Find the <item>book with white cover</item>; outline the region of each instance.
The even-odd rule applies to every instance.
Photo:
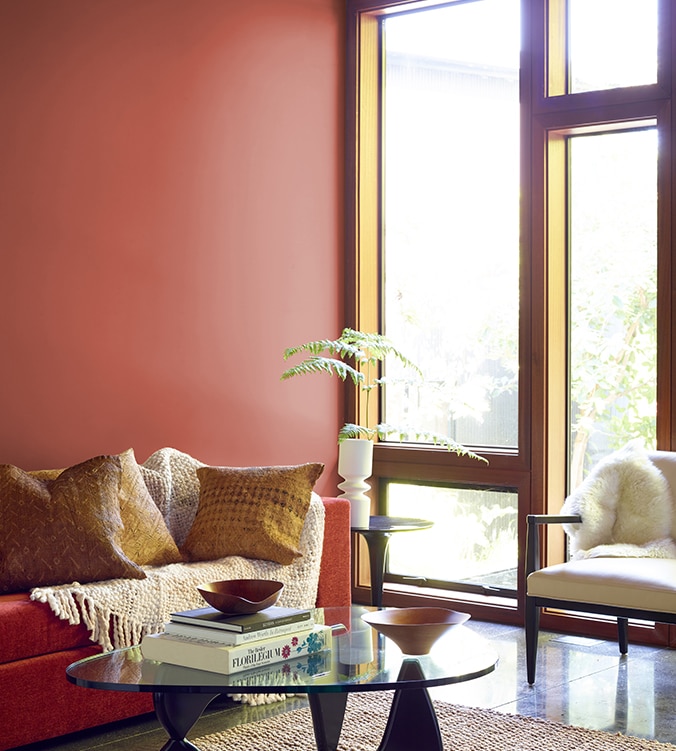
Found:
[[[310,619],[267,628],[263,631],[257,631],[237,632],[211,628],[206,628],[202,625],[192,625],[184,622],[172,621],[165,624],[165,633],[175,635],[200,639],[206,639],[226,645],[237,645],[296,633],[310,630],[314,624],[314,619]]]
[[[333,650],[325,650],[300,657],[291,657],[287,660],[226,675],[184,666],[144,659],[142,663],[142,674],[146,682],[165,685],[174,684],[183,685],[188,681],[204,686],[214,685],[214,693],[219,693],[218,687],[222,687],[225,680],[234,694],[237,688],[256,688],[265,687],[264,693],[302,684],[323,684],[335,682],[337,673]]]
[[[141,651],[144,658],[198,669],[227,674],[314,654],[330,648],[332,630],[330,626],[318,624],[311,629],[292,634],[237,645],[227,646],[206,638],[193,638],[164,633],[145,635],[141,643]]]

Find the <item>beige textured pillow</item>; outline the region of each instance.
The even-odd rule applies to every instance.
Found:
[[[179,562],[183,560],[178,548],[167,527],[161,513],[150,494],[135,458],[134,452],[131,448],[118,455],[122,472],[120,480],[118,497],[123,528],[121,534],[120,545],[125,555],[132,561],[140,566],[165,564]],[[61,468],[52,470],[36,470],[29,473],[34,477],[44,480],[56,479],[62,472]]]
[[[122,528],[118,499],[122,475],[121,462],[118,457],[102,456],[87,461],[65,470],[54,480],[41,480],[12,465],[0,465],[0,592],[20,591],[41,585],[104,580],[114,578],[145,578],[144,572],[123,554],[119,544]]]
[[[300,555],[299,542],[314,485],[324,469],[324,464],[309,463],[297,466],[257,467],[251,468],[205,467],[197,470],[200,486],[200,497],[196,517],[181,552],[191,560],[212,560],[235,554],[248,558],[269,560],[283,564],[291,564]]]
[[[200,488],[196,470],[207,465],[187,454],[171,447],[165,447],[152,454],[140,467],[143,478],[153,499],[160,510],[171,535],[179,547],[183,545],[194,520],[198,504]]]

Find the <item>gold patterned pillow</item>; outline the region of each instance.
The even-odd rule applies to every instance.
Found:
[[[41,480],[12,465],[0,465],[0,592],[21,591],[35,586],[94,581],[116,578],[145,578],[144,572],[124,554],[120,546],[122,527],[118,499],[122,475],[121,462],[118,457],[100,456],[65,470],[54,480]]]
[[[119,495],[120,512],[123,524],[123,529],[120,543],[123,551],[131,560],[141,566],[150,565],[160,565],[182,561],[182,557],[170,533],[160,511],[149,492],[131,448],[119,455],[122,472]]]
[[[52,480],[57,478],[64,470],[63,468],[59,469],[35,470],[29,471],[28,474],[38,479],[43,480]]]
[[[299,544],[314,485],[324,469],[324,464],[309,463],[304,465],[248,468],[204,467],[197,470],[200,487],[200,495],[196,518],[181,551],[190,560],[212,560],[236,554],[248,558],[269,560],[283,564],[290,564],[300,555]]]
[[[160,565],[183,561],[182,557],[175,542],[170,533],[159,509],[151,496],[139,466],[136,461],[134,452],[131,448],[116,456],[120,459],[122,473],[119,488],[119,505],[123,526],[120,542],[121,547],[126,556],[135,563],[141,566],[150,565]],[[44,480],[56,479],[64,470],[59,469],[30,471],[31,476]]]

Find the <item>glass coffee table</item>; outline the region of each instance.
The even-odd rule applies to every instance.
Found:
[[[431,751],[443,751],[436,715],[427,688],[475,679],[494,671],[498,656],[487,642],[465,626],[456,626],[436,643],[428,655],[413,657],[403,655],[394,643],[377,633],[360,618],[362,614],[375,608],[351,607],[317,609],[317,619],[334,626],[331,649],[304,657],[228,675],[144,660],[139,647],[126,648],[86,658],[69,666],[66,670],[68,681],[83,687],[109,690],[152,693],[157,717],[170,738],[161,751],[200,750],[185,737],[211,701],[221,694],[244,693],[307,693],[318,751],[335,751],[338,745],[348,694],[354,692],[394,690],[394,696],[380,751],[401,751],[416,747]]]

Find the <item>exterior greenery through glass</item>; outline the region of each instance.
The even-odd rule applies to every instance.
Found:
[[[392,541],[387,581],[396,605],[445,600],[479,611],[495,609],[495,595],[509,598],[517,615],[526,514],[558,510],[567,494],[599,458],[638,435],[651,447],[676,448],[671,320],[676,320],[671,242],[674,205],[672,154],[675,126],[670,121],[676,62],[669,54],[676,24],[668,0],[647,0],[644,6],[625,0],[477,0],[433,3],[395,0],[348,0],[348,78],[353,126],[348,137],[348,252],[347,325],[384,332],[424,370],[424,384],[404,379],[393,362],[386,365],[387,392],[379,407],[381,420],[446,434],[486,456],[487,464],[454,455],[430,444],[382,442],[375,446],[373,484],[378,512],[433,519],[433,530]],[[545,546],[551,563],[564,558],[565,539],[550,538]]]

